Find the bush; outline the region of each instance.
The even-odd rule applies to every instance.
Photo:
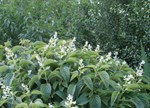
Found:
[[[61,37],[58,38],[69,39],[76,36],[77,42],[78,47],[82,47],[87,39],[92,46],[100,45],[101,49],[107,53],[114,50],[119,52],[119,57],[125,59],[129,65],[135,67],[140,61],[140,41],[141,41],[149,58],[150,58],[149,47],[150,42],[149,26],[150,25],[149,20],[149,5],[148,0],[125,0],[127,1],[119,0],[102,0],[99,2],[96,0],[79,0],[75,1],[67,0],[62,0],[58,2],[58,0],[42,0],[44,1],[37,0],[27,1],[21,0],[7,0],[0,2],[0,9],[1,13],[0,20],[0,44],[7,40],[11,40],[13,45],[18,44],[20,39],[28,39],[32,41],[36,41],[38,40],[46,42],[53,35],[56,30]]]
[[[74,43],[75,39],[66,41],[64,40],[58,40],[55,32],[55,36],[51,38],[47,44],[41,41],[31,42],[28,40],[21,40],[20,45],[12,46],[9,42],[5,43],[5,47],[1,45],[0,50],[1,54],[0,56],[1,60],[0,65],[0,105],[1,107],[18,108],[22,107],[25,108],[31,107],[34,108],[39,108],[43,107],[50,108],[56,107],[75,108],[79,107],[104,108],[122,108],[126,107],[131,108],[150,108],[150,78],[146,76],[142,69],[143,61],[139,66],[136,71],[135,71],[127,65],[125,61],[119,60],[116,52],[113,59],[111,53],[108,53],[108,55],[100,55],[101,51],[98,46],[93,50],[91,49],[91,45],[86,42],[82,49],[77,49]]]

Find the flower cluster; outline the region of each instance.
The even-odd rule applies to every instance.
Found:
[[[80,59],[79,61],[79,65],[80,65],[78,68],[78,70],[82,69],[84,67],[83,60],[84,59]]]
[[[21,85],[28,94],[30,91],[27,85],[26,85],[22,83],[22,85]]]
[[[96,53],[97,52],[100,50],[100,46],[98,44],[95,49]]]
[[[120,63],[120,62],[117,56],[118,56],[118,52],[115,52],[114,55],[114,60],[116,65],[118,66]]]
[[[54,106],[50,103],[48,104],[49,108],[54,108]]]
[[[20,39],[20,44],[24,46],[28,46],[30,42],[30,40],[26,39]]]
[[[88,41],[86,41],[84,46],[83,47],[83,51],[88,51],[92,50],[92,47],[89,43],[88,45]]]
[[[99,62],[102,63],[108,62],[111,58],[112,59],[111,57],[112,53],[110,52],[105,56],[107,57],[101,56],[99,58]]]
[[[0,80],[0,85],[2,89],[3,93],[2,99],[3,97],[3,99],[7,99],[8,97],[12,97],[13,93],[11,89],[13,89],[9,86],[4,85]]]
[[[55,32],[53,36],[53,38],[52,36],[49,40],[49,43],[45,45],[44,50],[45,53],[49,48],[53,48],[56,47],[57,42],[58,40],[57,36],[57,32]]]
[[[53,36],[53,37],[50,38],[49,43],[48,42],[49,47],[55,47],[58,40],[57,36],[57,32],[55,32]]]
[[[69,43],[67,51],[67,52],[71,51],[70,52],[76,51],[76,47],[74,43],[76,42],[76,38],[74,37],[72,41]]]
[[[78,106],[75,106],[76,102],[77,101],[73,101],[73,96],[69,94],[67,98],[67,101],[65,101],[65,107],[68,108],[78,108]]]
[[[13,58],[14,54],[11,50],[12,49],[10,49],[7,47],[5,47],[6,55],[7,60],[11,60]]]
[[[74,43],[76,40],[75,36],[73,39],[74,40],[71,40],[68,44],[64,39],[62,45],[59,46],[60,52],[61,53],[55,52],[55,54],[60,58],[62,58],[67,55],[67,53],[73,52],[76,51],[76,47]]]
[[[126,75],[124,76],[124,80],[127,84],[131,84],[131,81],[135,79],[133,75],[131,73],[130,75]]]
[[[37,53],[36,56],[35,56],[37,60],[40,67],[43,67],[44,64],[42,63],[47,59],[45,58],[40,57]]]
[[[139,67],[137,68],[136,69],[137,72],[136,73],[137,76],[139,77],[143,75],[143,68],[142,67],[145,63],[145,61],[143,59],[142,62],[141,62]]]
[[[137,76],[133,76],[132,74],[124,76],[124,78],[125,84],[122,86],[127,86],[127,85],[132,83],[133,81],[138,83],[142,81],[143,80],[139,77],[143,76],[143,68],[142,67],[145,63],[144,59],[140,64],[141,65],[137,68],[136,69],[136,74],[135,75]]]

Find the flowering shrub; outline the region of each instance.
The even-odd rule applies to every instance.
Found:
[[[73,37],[73,36],[77,37],[77,42],[78,46],[82,46],[85,42],[85,40],[89,41],[91,45],[96,47],[98,43],[105,53],[116,50],[119,52],[119,57],[126,60],[130,66],[135,66],[139,63],[141,59],[140,52],[140,46],[139,42],[141,41],[144,47],[148,57],[149,62],[150,55],[149,51],[150,41],[150,35],[149,28],[150,24],[149,17],[150,13],[149,8],[149,4],[150,6],[149,0],[100,0],[102,1],[96,0],[60,0],[58,3],[58,0],[0,0],[0,9],[1,13],[0,18],[0,44],[4,42],[8,39],[12,41],[13,45],[18,43],[21,38],[28,39],[32,41],[36,41],[38,40],[46,42],[53,35],[54,31],[57,31],[60,37],[58,38],[69,39]]]
[[[150,78],[145,76],[142,67],[144,62],[141,63],[137,70],[130,68],[126,62],[118,59],[118,53],[112,54],[111,52],[106,55],[101,55],[101,51],[98,44],[94,51],[91,45],[86,42],[82,49],[77,49],[74,44],[76,40],[75,38],[67,41],[63,40],[58,40],[56,31],[54,36],[46,43],[41,41],[31,42],[28,40],[21,40],[20,45],[12,46],[7,42],[4,46],[0,46],[1,55],[0,64],[0,106],[3,108],[39,108],[43,107],[48,108],[55,108],[59,107],[72,108],[82,108],[86,107],[95,108],[150,108]]]

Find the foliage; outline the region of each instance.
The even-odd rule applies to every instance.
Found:
[[[23,38],[33,41],[41,40],[45,42],[53,35],[56,30],[61,37],[59,38],[68,39],[73,37],[77,37],[77,43],[78,47],[82,47],[87,39],[92,46],[100,45],[101,49],[107,53],[115,50],[119,52],[119,57],[125,59],[128,63],[130,65],[135,67],[140,61],[140,41],[141,41],[147,53],[149,60],[150,56],[149,50],[150,40],[150,35],[149,28],[150,24],[149,15],[150,14],[149,5],[150,5],[148,0],[100,0],[102,1],[94,0],[35,0],[4,0],[0,2],[0,9],[1,13],[0,18],[0,43],[2,43],[9,39],[13,44],[18,44],[19,40]]]
[[[13,108],[21,108],[19,107],[27,108],[42,108],[40,107],[53,108],[61,107],[70,108],[76,108],[80,107],[82,108],[86,107],[97,108],[150,108],[150,78],[143,76],[143,72],[141,68],[137,68],[136,72],[131,68],[123,61],[118,59],[116,53],[113,59],[111,52],[106,55],[102,56],[98,46],[93,50],[91,49],[91,45],[86,42],[82,49],[77,49],[74,43],[76,39],[66,41],[64,40],[58,40],[56,33],[55,33],[54,37],[51,38],[47,44],[41,41],[32,42],[28,40],[21,40],[20,45],[12,46],[7,42],[4,46],[0,47],[4,50],[3,55],[6,55],[1,59],[0,68],[0,105],[2,108],[6,107]],[[143,61],[140,65],[140,67],[143,65]]]
[[[146,56],[145,51],[142,44],[141,45],[141,57],[143,61],[144,59],[145,64],[144,65],[144,69],[145,75],[150,77],[150,65],[148,61],[147,54]]]

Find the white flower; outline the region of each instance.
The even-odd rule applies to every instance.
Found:
[[[32,71],[33,70],[28,70],[28,75],[30,75]]]
[[[103,56],[100,56],[99,62],[105,62],[105,60]]]
[[[1,97],[4,99],[6,99],[8,97],[4,95],[4,96]]]
[[[119,60],[116,60],[115,63],[117,66],[121,63],[120,62]]]
[[[40,57],[41,56],[37,55],[35,56],[38,62],[38,63],[41,67],[45,64],[43,64],[44,60],[44,58],[40,58]]]
[[[88,50],[91,50],[92,48],[93,47],[89,44],[88,46]]]
[[[79,65],[82,66],[84,66],[83,61],[83,59],[80,59],[79,61]]]
[[[111,57],[112,53],[110,52],[109,51],[108,56]]]
[[[138,76],[142,76],[143,72],[143,69],[137,69],[136,75]]]
[[[73,101],[73,96],[69,94],[67,98],[68,101]]]
[[[26,90],[28,94],[30,91],[28,87],[28,86],[23,83],[21,85],[25,90],[25,92]]]
[[[58,34],[55,30],[54,36],[55,40],[57,38],[57,34]]]
[[[88,41],[86,41],[84,46],[87,47],[88,45]]]
[[[78,4],[80,4],[80,0],[77,0]]]
[[[50,103],[48,104],[49,108],[54,108],[54,106]]]
[[[9,86],[5,86],[7,85],[2,84],[1,89],[2,87],[3,94],[2,98],[5,99],[12,96],[13,94],[12,90],[11,92],[11,87]]]
[[[12,50],[7,47],[5,47],[6,55],[7,60],[10,60],[14,55],[15,54],[11,51]]]
[[[100,46],[98,44],[97,47],[95,49],[96,52],[100,50]]]
[[[35,56],[38,61],[40,61],[42,59],[37,55]]]
[[[134,78],[135,77],[131,74],[129,75],[124,76],[124,80],[127,81],[133,80]]]
[[[128,82],[127,83],[127,84],[131,84],[131,81],[130,81]]]
[[[52,22],[52,27],[54,24],[54,20],[52,20],[51,24]]]
[[[144,65],[145,63],[145,61],[143,59],[141,63],[140,64],[140,65]]]
[[[67,47],[68,47],[67,50],[67,52],[71,52],[76,50],[75,44],[74,43],[76,40],[75,36],[72,41],[71,41]]]
[[[117,83],[118,86],[121,86],[120,83]]]
[[[72,41],[75,42],[76,41],[76,37],[74,37]]]
[[[53,36],[53,38],[52,36],[49,40],[49,44],[48,42],[49,47],[55,47],[58,40],[57,36],[57,32],[55,32]]]
[[[114,55],[117,56],[118,54],[118,52],[115,52]]]
[[[112,53],[110,51],[106,57],[106,61],[110,60],[111,59],[111,55]]]
[[[73,106],[76,104],[76,101],[73,101],[73,96],[69,94],[66,101],[65,102],[65,107],[68,108],[79,108],[77,106]]]
[[[49,46],[50,45],[46,45],[44,48],[44,52],[48,50]]]
[[[123,61],[122,64],[123,65],[127,64],[126,61]]]

